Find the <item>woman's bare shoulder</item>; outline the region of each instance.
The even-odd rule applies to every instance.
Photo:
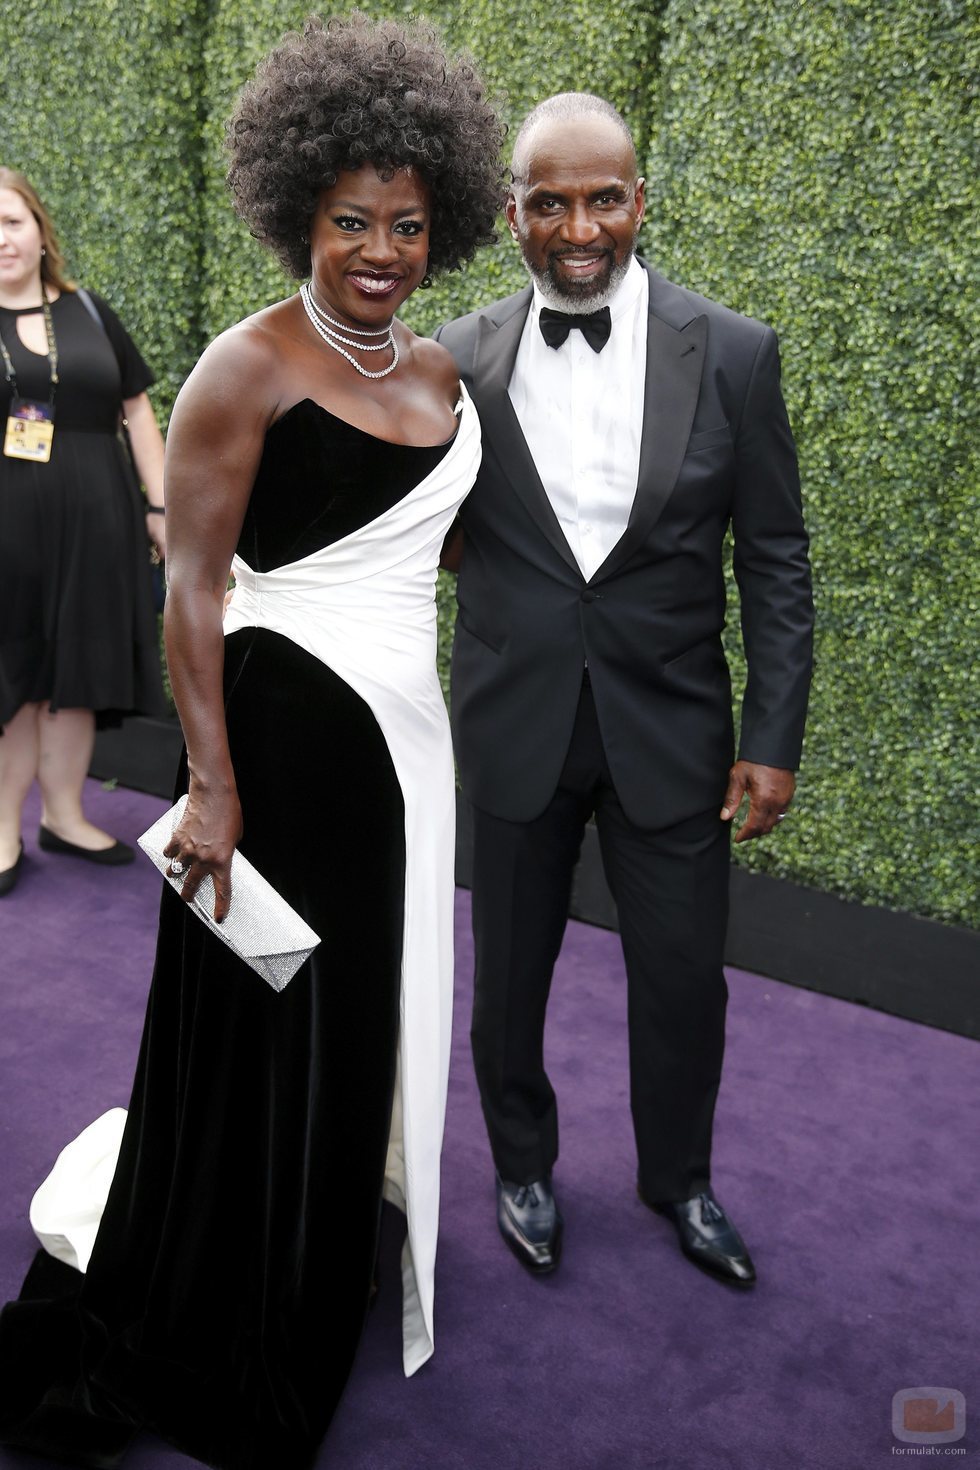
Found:
[[[419,373],[423,374],[437,391],[452,400],[454,404],[459,395],[459,372],[455,361],[448,349],[430,338],[415,336],[412,342],[412,353],[413,363]]]
[[[260,367],[269,366],[271,361],[282,355],[287,343],[294,338],[294,298],[265,307],[224,330],[207,347],[200,361],[209,365],[213,370],[219,366],[231,368],[238,362],[245,371],[254,366]]]
[[[222,398],[231,395],[251,400],[268,398],[270,410],[274,411],[277,388],[278,373],[289,351],[289,344],[296,334],[291,330],[293,301],[287,300],[264,308],[221,332],[207,347],[181,390],[181,394],[207,392]]]

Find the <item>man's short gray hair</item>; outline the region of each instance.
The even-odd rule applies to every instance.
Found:
[[[566,121],[592,116],[602,117],[612,122],[620,131],[632,150],[635,146],[630,129],[622,116],[612,104],[597,95],[583,92],[565,92],[551,96],[534,107],[520,126],[514,144],[511,168],[512,181],[516,183],[525,182],[527,148],[532,134],[539,124],[549,121]]]

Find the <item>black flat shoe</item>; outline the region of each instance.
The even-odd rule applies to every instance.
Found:
[[[24,856],[23,842],[21,840],[18,856],[14,864],[0,873],[0,897],[7,895],[15,888],[19,878]]]
[[[693,1262],[715,1276],[742,1287],[753,1285],[756,1279],[755,1268],[744,1242],[711,1191],[707,1190],[686,1201],[674,1202],[655,1202],[647,1199],[638,1184],[638,1195],[648,1207],[672,1221],[677,1230],[682,1251]]]
[[[50,853],[78,857],[97,864],[109,866],[118,866],[130,863],[134,860],[135,853],[132,847],[118,840],[110,847],[103,849],[89,849],[63,840],[42,824],[39,829],[38,843],[41,850]]]
[[[549,1179],[522,1185],[501,1179],[498,1174],[496,1181],[498,1226],[507,1245],[526,1268],[536,1275],[548,1274],[557,1267],[561,1253],[563,1221],[557,1206]]]

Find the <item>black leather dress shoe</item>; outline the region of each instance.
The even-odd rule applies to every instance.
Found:
[[[63,840],[42,824],[39,829],[38,843],[41,850],[50,853],[78,857],[97,864],[109,866],[118,866],[130,863],[134,860],[135,852],[131,846],[117,840],[110,847],[102,849],[89,849]]]
[[[749,1286],[757,1280],[755,1268],[744,1242],[711,1191],[707,1190],[688,1200],[679,1202],[656,1202],[648,1200],[638,1185],[639,1196],[651,1209],[671,1220],[677,1230],[682,1250],[692,1261],[714,1275],[739,1286]]]
[[[0,897],[7,895],[14,889],[18,881],[24,857],[24,851],[23,842],[21,841],[17,858],[14,864],[0,873]]]
[[[540,1180],[523,1186],[503,1179],[498,1175],[496,1181],[498,1226],[506,1243],[522,1264],[535,1274],[542,1275],[553,1271],[558,1264],[561,1252],[563,1221],[555,1200],[550,1180]]]

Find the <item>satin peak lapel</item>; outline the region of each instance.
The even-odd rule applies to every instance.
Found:
[[[704,314],[695,318],[679,331],[652,313],[648,319],[644,414],[636,496],[625,532],[591,580],[595,582],[618,570],[647,537],[675,487],[687,447],[697,405],[705,357],[708,323]]]
[[[581,577],[581,572],[545,491],[508,393],[508,388],[527,315],[527,305],[497,327],[486,314],[480,321],[473,376],[474,390],[482,427],[484,449],[490,449],[512,487],[525,506],[539,530],[570,567]]]

